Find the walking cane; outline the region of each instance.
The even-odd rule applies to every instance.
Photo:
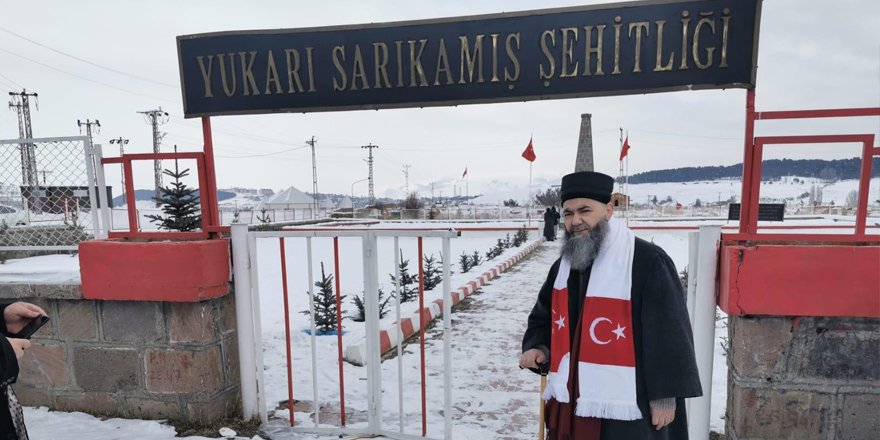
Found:
[[[547,382],[547,375],[549,372],[549,362],[538,364],[541,377],[541,383],[539,401],[539,423],[538,440],[544,440],[545,436],[545,416],[544,418],[545,403],[543,397]]]
[[[539,423],[538,440],[544,440],[545,427],[544,412],[545,406],[543,396],[547,381],[547,375],[541,375],[541,394],[539,397]]]

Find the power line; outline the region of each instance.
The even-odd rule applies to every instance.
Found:
[[[10,78],[0,73],[0,77],[4,78],[5,80],[14,85],[15,86],[10,88],[14,89],[17,88],[24,89],[24,87],[20,85],[16,82]]]
[[[238,156],[223,156],[217,155],[214,157],[227,158],[250,158],[271,156],[293,151],[302,150],[308,147],[303,146],[299,147],[282,150],[263,154],[244,155]]]
[[[90,65],[116,73],[121,75],[156,84],[168,87],[177,88],[179,87],[174,84],[165,83],[148,78],[117,70],[67,53],[38,42],[9,30],[2,27],[0,27],[0,31],[2,31],[36,45],[73,59]]]
[[[36,64],[59,72],[71,76],[90,82],[114,89],[120,91],[131,94],[174,104],[180,104],[176,101],[161,98],[136,92],[118,87],[69,72],[15,53],[1,47],[0,50],[9,54],[26,60]]]

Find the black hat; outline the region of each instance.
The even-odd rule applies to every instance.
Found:
[[[614,179],[606,174],[589,171],[577,172],[566,175],[562,178],[561,190],[560,194],[562,203],[569,199],[578,198],[589,198],[604,203],[610,202],[614,183]]]

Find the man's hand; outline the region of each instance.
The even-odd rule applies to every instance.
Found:
[[[28,339],[12,338],[7,338],[7,339],[13,348],[17,359],[20,359],[24,354],[24,350],[30,347],[31,343]]]
[[[538,363],[545,363],[547,360],[545,355],[542,350],[535,348],[528,350],[521,355],[519,366],[522,368],[539,369]]]
[[[15,302],[6,307],[4,311],[4,318],[6,325],[6,329],[9,334],[15,334],[19,332],[33,319],[46,314],[44,310],[37,306],[26,302]]]
[[[669,424],[674,420],[675,414],[675,408],[667,410],[663,410],[659,409],[651,408],[652,423],[657,431]]]

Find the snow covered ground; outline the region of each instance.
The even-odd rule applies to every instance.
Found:
[[[528,258],[487,285],[453,316],[453,366],[454,438],[532,438],[537,428],[538,378],[515,367],[526,316],[549,267],[558,254],[559,241],[545,244]],[[267,404],[271,417],[284,421],[289,414],[278,406],[287,400],[287,385],[282,297],[280,278],[280,252],[277,238],[258,240],[258,255]],[[44,408],[25,408],[32,439],[173,439],[174,428],[156,421],[110,419],[105,421],[85,414],[49,411]],[[304,239],[286,239],[292,334],[295,417],[298,423],[312,424],[310,410],[313,397],[310,339],[303,331],[310,325],[302,313],[308,306]],[[404,428],[407,433],[420,434],[419,366],[418,345],[408,345],[399,367],[397,358],[383,362],[382,372],[386,429],[396,430],[398,421],[398,371],[402,372],[404,396]],[[318,399],[322,408],[322,423],[332,423],[338,412],[339,389],[336,337],[317,337]],[[427,337],[428,437],[442,436],[442,331],[436,326]],[[0,281],[19,282],[30,272],[31,281],[50,281],[62,273],[78,273],[76,258],[55,255],[8,262],[0,267]],[[504,232],[464,232],[461,238],[452,239],[453,289],[519,250],[514,247],[494,260],[461,275],[457,262],[460,253],[485,252]],[[353,312],[352,297],[362,291],[361,249],[358,238],[341,238],[340,243],[341,290],[348,297],[343,306],[346,314]],[[711,430],[723,431],[726,400],[726,360],[721,344],[727,333],[721,320],[716,331],[716,351],[713,376]],[[366,368],[344,364],[346,408],[349,426],[363,425],[366,406]],[[687,263],[687,230],[636,230],[637,235],[666,249],[680,271]],[[380,282],[386,292],[392,291],[388,274],[393,272],[393,239],[379,240]],[[313,242],[314,280],[320,279],[320,261],[324,261],[326,273],[332,273],[332,240],[314,238]],[[363,339],[363,324],[346,319],[343,346]],[[415,238],[400,238],[400,246],[414,274],[417,269]],[[838,224],[852,219],[828,217],[785,221],[785,225]],[[424,253],[439,256],[440,239],[424,239]],[[690,219],[675,225],[725,224],[719,220]],[[394,227],[418,227],[418,223],[393,223]],[[649,221],[631,221],[631,227],[657,223]],[[849,230],[832,229],[812,232],[845,233]],[[416,307],[411,303],[402,305],[402,314]],[[518,227],[522,224],[516,222],[492,226]],[[427,292],[426,303],[440,293]],[[383,321],[390,324],[394,319],[393,313]],[[310,440],[330,437],[302,436]],[[454,226],[432,223],[431,227]]]
[[[537,426],[537,377],[517,369],[516,362],[525,319],[548,268],[557,255],[559,242],[545,244],[531,257],[498,278],[470,300],[470,306],[453,315],[453,386],[455,438],[531,438]],[[265,375],[270,415],[286,420],[288,412],[284,410],[273,411],[287,398],[283,312],[280,281],[279,248],[277,239],[265,239],[258,242]],[[26,415],[33,439],[70,439],[87,437],[100,440],[122,438],[169,439],[176,435],[172,427],[153,421],[109,419],[103,421],[85,414],[48,411],[44,408],[27,408]],[[309,338],[303,331],[309,323],[301,312],[308,308],[305,253],[300,239],[286,239],[294,352],[293,367],[296,419],[301,422],[310,420],[312,392]],[[397,429],[397,372],[403,373],[405,431],[420,433],[418,345],[409,345],[402,359],[402,371],[395,359],[383,363],[384,408],[388,409],[385,422],[389,429]],[[442,435],[442,341],[440,328],[430,331],[427,344],[428,434],[432,436]],[[336,359],[336,337],[318,337],[318,396],[327,422],[338,410],[338,366]],[[345,238],[340,240],[341,291],[349,296],[344,309],[350,314],[352,294],[360,294],[362,281],[359,238]],[[349,427],[363,423],[366,406],[365,368],[345,364],[346,404]],[[638,233],[666,248],[680,267],[686,264],[687,236],[680,231]],[[470,232],[452,241],[453,261],[463,252],[486,251],[504,232]],[[712,400],[719,403],[713,415],[713,429],[722,431],[726,364],[722,356],[718,361]],[[393,239],[381,239],[380,244],[380,279],[387,292],[391,287],[387,275],[393,271]],[[327,273],[332,271],[330,239],[313,239],[315,280],[320,276],[319,261],[325,261]],[[454,265],[453,288],[471,279],[474,275],[518,252],[520,248],[512,248],[498,258],[464,274]],[[363,338],[363,325],[346,319],[343,345]],[[412,269],[416,268],[416,239],[400,239],[400,246]],[[439,254],[440,239],[424,239],[425,254]],[[58,266],[47,261],[30,262],[19,260],[30,267]],[[439,294],[428,291],[426,302]],[[416,306],[403,304],[403,313]],[[519,226],[515,223],[497,226]]]

